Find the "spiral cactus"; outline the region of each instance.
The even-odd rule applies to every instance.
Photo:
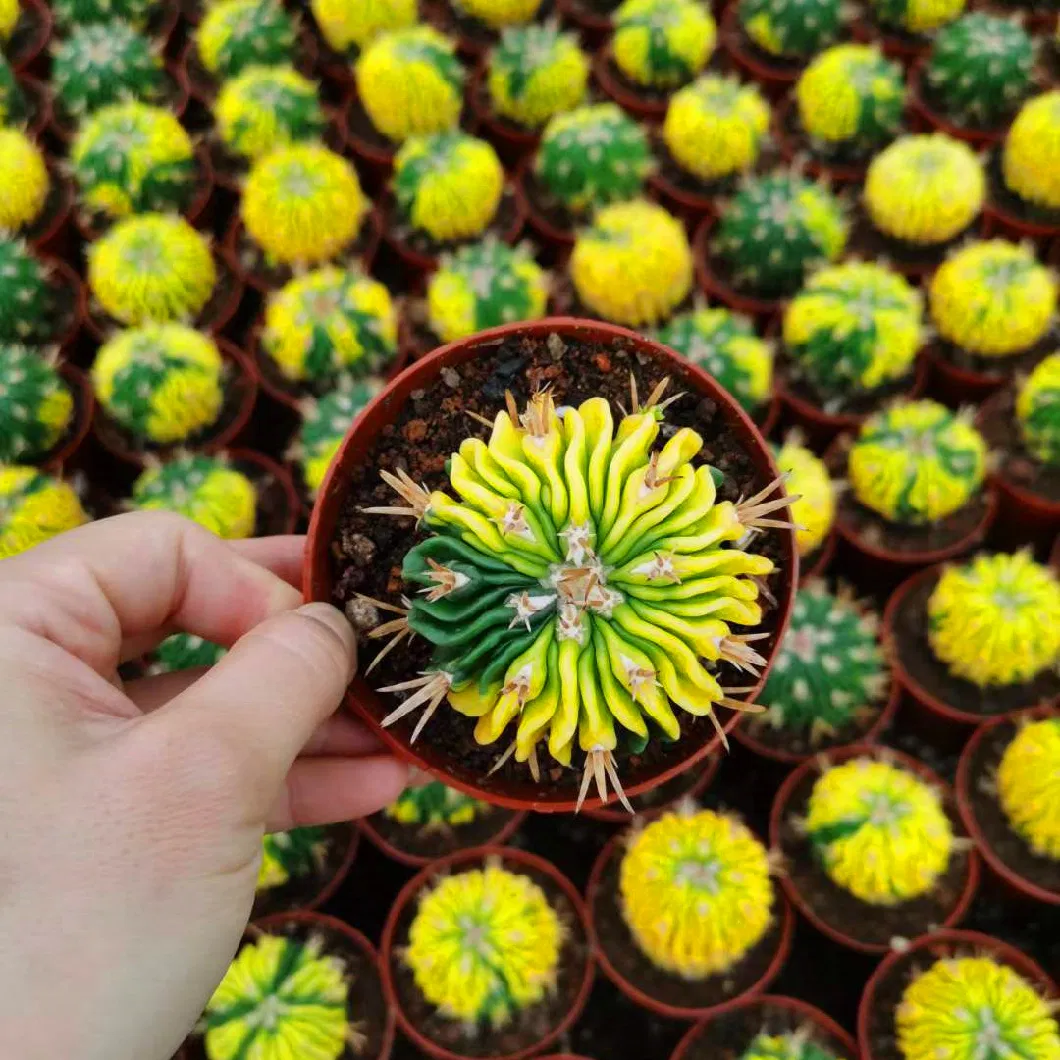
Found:
[[[498,30],[527,23],[534,19],[543,0],[455,0],[454,5],[459,12],[466,17],[481,23],[493,30]]]
[[[27,106],[25,97],[10,63],[0,54],[0,127],[18,124],[25,120],[27,113]]]
[[[316,23],[329,47],[335,51],[348,55],[367,46],[383,34],[410,28],[417,22],[417,0],[366,0],[353,4],[346,0],[310,0],[310,6]]]
[[[504,170],[492,146],[484,140],[456,131],[409,139],[399,150],[395,158],[393,189],[399,211],[414,229],[424,232],[438,242],[472,239],[482,235],[496,216],[504,188]]]
[[[716,38],[716,25],[708,7],[695,0],[625,0],[612,15],[613,31],[611,50],[616,66],[630,80],[639,85],[655,88],[673,87],[687,82],[698,75],[706,65],[713,51]]]
[[[70,159],[83,207],[115,218],[151,211],[181,211],[189,202],[198,175],[192,140],[176,118],[165,109],[133,101],[111,105],[98,110],[83,123],[72,146]]]
[[[789,494],[797,498],[790,506],[790,515],[796,526],[796,538],[799,552],[802,557],[809,557],[822,546],[834,523],[836,511],[836,484],[832,482],[824,462],[811,451],[800,444],[797,434],[793,432],[776,453],[776,462],[780,471],[787,474],[786,488]]]
[[[370,381],[343,385],[316,401],[309,403],[305,409],[295,444],[295,454],[301,466],[303,480],[310,493],[315,495],[353,421],[368,402],[378,391],[379,385]]]
[[[445,831],[457,826],[470,823],[490,810],[489,805],[437,781],[432,781],[421,786],[406,788],[396,801],[385,807],[385,815],[398,823],[425,831]]]
[[[164,639],[155,651],[151,671],[155,673],[172,673],[194,668],[208,668],[214,666],[227,653],[223,647],[197,636],[186,633],[176,633]]]
[[[864,422],[848,456],[848,477],[857,501],[892,522],[907,525],[926,525],[942,519],[966,505],[980,491],[986,471],[986,444],[964,414],[955,414],[931,400],[902,401]]]
[[[23,241],[0,234],[0,342],[26,343],[47,337],[51,329],[54,310],[48,269],[33,253]]]
[[[424,136],[454,129],[458,126],[464,97],[464,70],[455,54],[455,43],[431,27],[418,26],[381,36],[364,50],[355,67],[355,77],[359,98],[373,126],[384,136],[399,143],[413,136]]]
[[[287,884],[293,880],[321,871],[327,858],[328,844],[324,828],[309,826],[281,832],[268,833],[262,837],[262,858],[255,891],[261,893]]]
[[[9,464],[40,459],[56,445],[70,426],[74,409],[71,393],[50,358],[44,356],[38,351],[22,345],[0,344],[0,463]]]
[[[1048,717],[1024,724],[1003,753],[997,774],[997,790],[1000,805],[1011,826],[1028,844],[1035,855],[1060,861],[1060,718]]]
[[[556,984],[558,964],[564,940],[564,928],[544,891],[531,879],[488,861],[484,868],[443,877],[420,898],[418,909],[409,929],[409,943],[403,958],[424,998],[444,1017],[471,1025],[502,1027],[514,1016],[541,1001]]]
[[[127,325],[135,325],[152,321],[193,320],[210,300],[217,282],[217,274],[208,240],[180,217],[157,214],[143,214],[117,223],[88,249],[88,282],[92,294],[111,317]]]
[[[1016,414],[1024,445],[1041,462],[1051,467],[1060,466],[1060,353],[1054,353],[1042,361],[1019,387],[1016,402]]]
[[[268,262],[281,265],[312,265],[326,262],[340,254],[356,240],[370,206],[361,189],[354,167],[342,157],[319,144],[311,143],[277,149],[254,163],[247,178],[241,203],[241,215],[248,235],[262,250]]]
[[[679,167],[703,181],[709,182],[753,169],[769,130],[770,107],[756,86],[743,84],[734,77],[707,75],[681,89],[672,96],[667,109],[662,134],[667,151]]]
[[[1060,90],[1054,90],[1034,97],[1021,108],[1005,139],[1002,155],[1002,170],[1005,186],[1032,207],[1051,211],[1060,210]]]
[[[43,153],[23,131],[13,128],[0,128],[0,187],[4,188],[0,200],[0,232],[14,233],[29,227],[41,216],[50,190],[51,182]]]
[[[79,526],[89,521],[76,494],[70,485],[35,468],[16,464],[0,465],[0,560],[21,553],[61,533]]]
[[[725,309],[698,308],[692,311],[676,315],[658,332],[658,340],[708,372],[749,412],[757,411],[769,398],[772,391],[773,369],[773,351],[769,343],[759,338],[749,320]]]
[[[151,17],[161,6],[160,0],[52,0],[50,6],[55,22],[60,29],[65,31],[92,24],[96,25],[107,24],[117,21],[123,21],[138,28],[144,28]]]
[[[871,10],[881,25],[912,34],[923,34],[935,30],[958,17],[964,9],[966,0],[870,0]]]
[[[840,0],[740,0],[738,11],[739,21],[752,42],[770,55],[790,59],[805,59],[827,47],[838,37],[842,23],[842,6]]]
[[[985,195],[985,178],[981,162],[969,146],[943,134],[902,136],[877,155],[869,165],[864,188],[864,204],[874,226],[889,237],[909,243],[924,245],[945,243],[962,233],[980,213]]]
[[[814,269],[839,258],[846,246],[849,225],[840,202],[827,190],[792,173],[779,172],[747,180],[744,186],[723,209],[717,226],[714,247],[715,252],[730,271],[735,285],[765,296],[781,296],[795,292]]]
[[[1019,1057],[1023,1060],[1050,1060],[1060,1052],[1060,1030],[1053,1015],[1051,1001],[1039,995],[1034,987],[1008,966],[986,956],[942,958],[914,978],[905,989],[895,1013],[897,1045],[905,1060],[936,1060],[944,1053],[949,1057]]]
[[[560,32],[554,25],[530,25],[506,30],[489,56],[486,82],[492,107],[497,114],[527,128],[538,129],[556,115],[571,110],[582,102],[588,81],[589,62],[573,34]]]
[[[774,896],[767,849],[742,822],[735,817],[687,806],[650,823],[631,837],[620,866],[618,884],[622,915],[637,946],[656,967],[692,982],[731,970],[763,938],[771,925]]]
[[[1031,348],[1045,337],[1054,320],[1057,304],[1057,283],[1049,269],[1039,263],[1031,249],[1001,240],[972,242],[952,254],[933,276],[929,290],[932,321],[941,337],[958,347],[983,357],[999,359],[1019,354]]]
[[[739,1060],[840,1060],[835,1054],[823,1048],[803,1031],[797,1031],[779,1035],[763,1033],[757,1034],[745,1051],[740,1055]]]
[[[295,58],[296,25],[279,0],[219,0],[208,5],[203,18],[195,33],[195,43],[202,66],[208,73],[221,80],[236,77],[250,67],[288,65]]]
[[[534,164],[534,174],[544,190],[574,214],[586,214],[609,203],[637,198],[653,165],[648,137],[643,127],[625,114],[616,104],[598,104],[581,107],[552,119],[546,127]]]
[[[544,316],[549,294],[548,276],[534,260],[531,251],[524,247],[513,248],[493,238],[488,238],[478,243],[468,245],[443,258],[440,268],[430,277],[427,294],[428,322],[433,332],[444,342],[452,342],[482,330],[508,323],[537,319]]]

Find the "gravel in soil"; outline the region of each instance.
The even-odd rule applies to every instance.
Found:
[[[992,453],[997,455],[1000,461],[998,473],[1010,483],[1055,504],[1060,504],[1060,467],[1045,465],[1028,451],[1024,444],[1015,413],[1015,392],[1010,386],[983,407],[982,414],[977,423]]]

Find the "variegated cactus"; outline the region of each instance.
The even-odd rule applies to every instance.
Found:
[[[76,492],[68,483],[29,466],[14,464],[0,465],[0,559],[21,553],[55,536],[89,521]]]
[[[294,58],[296,38],[296,24],[279,0],[218,0],[207,6],[203,19],[195,32],[195,44],[200,61],[207,72],[222,80],[237,76],[250,67],[290,64]]]
[[[315,495],[354,419],[380,389],[378,381],[366,380],[340,386],[318,400],[308,402],[303,410],[303,416],[292,454],[301,466],[303,480],[310,493]]]
[[[54,357],[24,345],[0,343],[0,463],[9,464],[34,461],[42,457],[58,443],[70,426],[74,411],[74,402],[70,391],[55,365]]]
[[[51,328],[54,310],[52,292],[49,282],[49,270],[22,240],[0,234],[0,341],[26,343],[46,337]]]
[[[28,229],[42,216],[51,188],[51,181],[44,154],[25,132],[15,128],[0,128],[0,186],[5,190],[0,199],[0,233],[14,234]]]

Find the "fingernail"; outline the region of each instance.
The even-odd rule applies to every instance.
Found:
[[[341,649],[348,660],[349,672],[351,678],[357,668],[357,638],[350,624],[341,612],[329,604],[322,602],[310,602],[299,607],[296,613],[322,625],[340,642]]]

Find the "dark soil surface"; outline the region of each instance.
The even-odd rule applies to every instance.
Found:
[[[1029,373],[1044,357],[1056,350],[1060,342],[1060,336],[1051,328],[1050,333],[1028,350],[1008,357],[991,357],[972,352],[940,339],[930,347],[934,353],[959,367],[995,377],[1000,381],[1006,381],[1016,376]]]
[[[1060,503],[1060,468],[1044,464],[1029,452],[1024,444],[1015,413],[1015,391],[1011,388],[1007,388],[984,407],[984,414],[978,423],[980,429],[992,453],[997,454],[1001,461],[999,471],[1002,477],[1012,484],[1054,503]]]
[[[853,219],[846,255],[868,261],[880,259],[886,260],[898,271],[911,276],[926,276],[932,273],[945,259],[949,252],[980,232],[980,219],[976,219],[966,229],[950,240],[934,244],[916,244],[890,237],[876,228],[860,204]]]
[[[1019,221],[1031,224],[1046,225],[1060,229],[1060,210],[1039,206],[1029,202],[1008,188],[1003,178],[999,151],[994,150],[987,161],[988,196],[991,203],[997,208]]]

